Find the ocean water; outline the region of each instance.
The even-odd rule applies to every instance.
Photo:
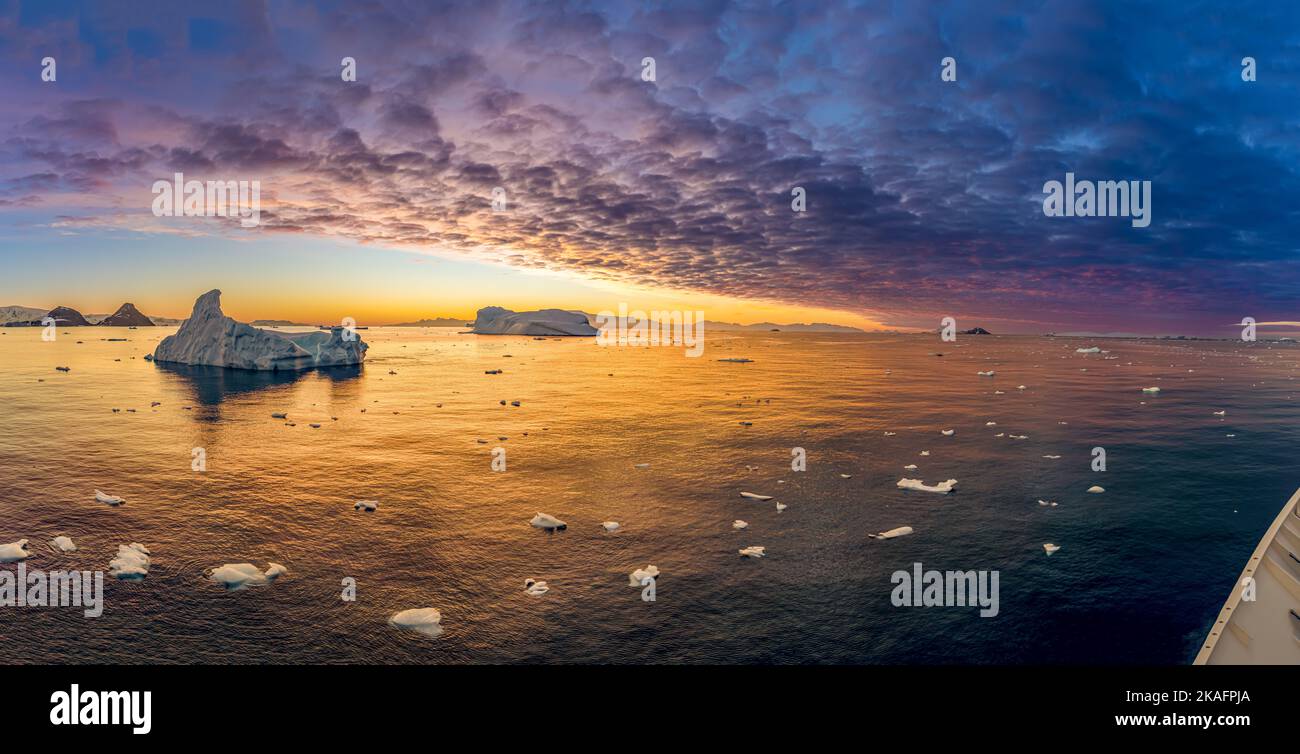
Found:
[[[106,581],[104,614],[88,619],[76,608],[0,607],[0,663],[533,663],[1188,664],[1254,545],[1300,481],[1296,346],[1192,341],[1098,341],[1109,354],[1077,355],[1086,340],[970,335],[948,344],[931,335],[711,332],[701,359],[672,348],[599,347],[591,340],[471,336],[448,329],[384,328],[360,332],[372,346],[364,368],[280,375],[163,367],[142,359],[171,328],[71,328],[42,343],[39,329],[7,328],[0,337],[0,543],[31,539],[30,569],[106,569],[118,545],[138,541],[152,550],[152,570],[142,582]],[[999,571],[999,615],[983,619],[975,608],[894,607],[891,574],[918,562],[927,569]],[[282,563],[290,573],[269,586],[230,593],[205,579],[205,570],[227,563]],[[389,615],[416,606],[441,609],[443,634],[433,639],[390,628]],[[654,603],[643,602],[627,574],[650,563],[661,569]],[[896,489],[902,476],[960,482],[948,496]],[[528,525],[539,510],[568,521],[568,530],[548,534]],[[74,538],[78,552],[56,556],[42,544],[60,533]],[[883,542],[866,535],[905,524],[916,534]],[[522,591],[527,577],[548,581],[550,593],[533,598]],[[117,509],[94,502],[96,488],[128,499]],[[807,451],[807,471],[791,471],[792,447]],[[789,508],[741,498],[741,490],[771,495]],[[1091,470],[1093,447],[1106,448],[1107,471]],[[766,546],[766,559],[741,559],[739,547]],[[205,449],[207,471],[192,471],[192,448]],[[356,579],[356,601],[341,600],[343,578]],[[505,448],[506,471],[491,470],[495,447]],[[355,512],[357,499],[379,500],[377,513]]]

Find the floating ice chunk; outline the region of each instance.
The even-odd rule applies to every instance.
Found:
[[[745,498],[754,500],[763,501],[770,500],[774,498],[771,496],[767,496],[749,492],[741,492],[740,495]]]
[[[150,561],[148,549],[138,543],[130,543],[132,544],[119,546],[116,557],[111,560],[109,564],[110,575],[122,580],[135,579],[133,580],[143,579],[149,571]]]
[[[200,296],[196,301],[190,317],[182,323],[176,333],[163,339],[154,351],[154,361],[255,370],[299,370],[328,366],[361,364],[368,346],[351,329],[342,327],[299,333],[286,333],[260,329],[225,316],[220,307],[220,291],[215,289]]]
[[[538,512],[530,522],[532,526],[550,531],[567,529],[566,523],[548,514]]]
[[[1037,501],[1040,506],[1049,507],[1057,507],[1059,503],[1052,501],[1047,501],[1040,499]]]
[[[620,522],[610,521],[606,521],[601,524],[604,529],[608,532],[613,532],[621,528]]]
[[[635,468],[642,469],[648,468],[650,467],[650,463],[637,463],[639,464],[635,464]]]
[[[358,500],[354,505],[354,510],[363,510],[367,512],[373,512],[377,510],[378,502],[374,500]]]
[[[15,542],[0,545],[0,563],[7,563],[18,562],[27,559],[32,554],[26,549],[28,540],[22,539]],[[26,588],[24,584],[21,588]]]
[[[263,572],[250,563],[226,564],[212,570],[208,575],[211,581],[222,584],[230,591],[242,590],[254,586],[260,586],[268,584],[287,572],[286,567],[269,561],[267,570]]]
[[[950,479],[935,485],[926,485],[921,479],[902,478],[897,483],[897,488],[919,491],[949,494],[958,483],[957,479]]]
[[[52,549],[58,552],[73,552],[77,550],[76,546],[70,538],[66,536],[60,535],[51,540],[50,545]]]
[[[1019,385],[1018,384],[1017,389],[1022,391],[1027,389],[1028,388],[1024,385]]]
[[[918,468],[916,464],[909,464],[905,466],[904,465],[904,470],[914,470]]]
[[[1045,459],[1057,460],[1061,458],[1061,456],[1059,455],[1045,455],[1041,457]]]
[[[785,504],[778,502],[774,505],[778,513],[783,511],[789,507]]]
[[[1213,412],[1213,414],[1217,416],[1222,416],[1226,415],[1226,411],[1222,410],[1218,411]]]
[[[1142,388],[1142,392],[1146,394],[1157,394],[1161,392],[1161,388],[1157,387],[1146,387]]]
[[[995,390],[993,395],[1001,395],[1005,394],[1004,391],[999,390]]]
[[[940,431],[943,436],[952,436],[955,434],[955,430],[949,429]]]
[[[902,526],[886,531],[874,534],[869,534],[868,537],[875,539],[889,539],[912,534],[914,530],[909,526]]]
[[[852,475],[846,474],[839,474],[840,478],[844,479],[848,479],[852,478]]]
[[[125,499],[120,497],[115,496],[104,493],[96,489],[95,492],[95,497],[96,501],[107,504],[111,506],[116,506],[126,503]]]
[[[540,596],[545,594],[549,591],[549,587],[545,581],[538,581],[531,578],[525,580],[524,584],[525,592],[531,596]]]
[[[1051,543],[1047,543],[1042,546],[1048,556],[1061,549],[1060,546]]]
[[[282,419],[287,419],[287,412],[271,412],[271,418]]]
[[[1086,492],[1094,494],[1099,494],[1105,491],[1101,486],[1095,485],[1087,489]]]
[[[757,558],[761,558],[765,556],[765,547],[759,546],[749,546],[738,551],[742,557]]]
[[[988,423],[987,421],[985,426],[997,426],[997,422],[993,421],[989,421]]]
[[[919,453],[920,456],[930,456],[930,452],[928,450],[924,450]]]
[[[988,371],[980,371],[976,373],[979,376],[991,377],[995,375],[995,370],[990,370]]]
[[[1024,435],[1009,435],[1009,439],[1022,440],[1028,439],[1028,436]]]
[[[1095,347],[1083,348],[1077,348],[1075,353],[1101,353],[1101,348],[1093,346]]]
[[[400,629],[414,631],[430,637],[435,637],[442,633],[440,611],[435,608],[406,609],[390,617],[389,624]]]
[[[654,565],[648,565],[643,569],[637,569],[632,572],[629,577],[629,586],[643,586],[642,582],[646,579],[657,579],[660,570]]]
[[[898,433],[895,432],[885,431],[883,436],[894,436]]]
[[[733,529],[741,530],[746,529],[749,525],[748,523],[742,520],[735,520],[732,525]]]

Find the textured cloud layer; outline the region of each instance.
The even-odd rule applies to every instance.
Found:
[[[901,324],[932,324],[942,315],[1063,328],[1160,329],[1191,320],[1288,319],[1300,282],[1295,243],[1297,57],[1293,33],[1300,15],[1289,7],[1057,2],[928,4],[716,3],[647,4],[470,2],[428,4],[372,1],[322,4],[221,4],[221,13],[186,13],[167,3],[26,4],[0,16],[0,52],[16,95],[0,108],[0,210],[54,212],[57,225],[128,227],[147,232],[250,232],[149,215],[149,185],[179,170],[196,179],[261,179],[264,193],[261,233],[303,233],[578,272],[584,275],[851,310]],[[1152,180],[1154,222],[1141,230],[1120,219],[1044,217],[1042,184],[1069,171],[1083,178]],[[38,61],[47,54],[58,59],[59,82],[40,84]],[[1243,55],[1258,59],[1259,81],[1246,84],[1239,75]],[[339,59],[357,59],[358,82],[340,81]],[[940,82],[940,59],[957,59],[958,82]],[[807,213],[790,211],[794,186],[807,190]],[[641,81],[641,60],[655,57],[657,81]],[[490,206],[496,187],[505,189],[506,212]]]

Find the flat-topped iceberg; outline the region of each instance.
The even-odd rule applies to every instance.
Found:
[[[549,309],[527,312],[517,312],[497,306],[490,306],[478,310],[472,333],[480,334],[546,336],[595,336],[599,331],[590,324],[587,315],[581,312],[556,309]]]
[[[220,290],[213,289],[199,297],[190,316],[174,334],[163,339],[153,354],[155,362],[225,367],[239,369],[273,371],[292,371],[321,367],[361,364],[368,346],[354,331],[343,327],[299,333],[281,332],[260,329],[225,316],[220,307]]]

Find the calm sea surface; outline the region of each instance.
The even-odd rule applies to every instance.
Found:
[[[29,568],[105,570],[119,545],[138,541],[152,550],[153,567],[143,582],[106,581],[104,614],[92,620],[75,608],[0,607],[0,663],[77,662],[186,663],[1189,663],[1255,544],[1300,481],[1297,346],[1223,342],[1098,340],[1108,354],[1077,355],[1087,340],[972,335],[944,344],[935,336],[711,332],[702,358],[685,358],[680,348],[599,348],[592,339],[542,340],[462,335],[451,329],[385,328],[360,332],[372,346],[363,369],[281,375],[161,367],[143,359],[172,328],[92,328],[62,329],[53,344],[40,341],[40,329],[0,329],[0,543],[31,539]],[[894,608],[890,575],[916,562],[928,569],[1000,571],[1000,615],[982,619],[975,608]],[[205,570],[227,563],[282,563],[290,573],[269,586],[230,593],[205,579]],[[393,612],[439,607],[445,633],[432,639],[387,626]],[[656,602],[644,603],[627,574],[650,563],[661,569]],[[903,476],[960,482],[949,496],[896,489]],[[539,510],[566,520],[569,530],[550,534],[528,525]],[[64,533],[79,551],[56,556],[43,543]],[[913,536],[879,542],[866,535],[907,524]],[[548,581],[550,593],[534,598],[522,590],[527,577]],[[96,488],[129,501],[116,509],[94,501]],[[1091,471],[1092,447],[1106,449],[1107,471]],[[192,471],[192,448],[206,449],[207,472]],[[807,450],[807,472],[790,470],[795,447]],[[766,546],[764,560],[740,558],[739,547]],[[356,579],[356,601],[339,599],[346,576]],[[490,468],[496,446],[506,448],[506,471]],[[354,511],[358,498],[380,501],[375,514]],[[741,490],[775,496],[766,503],[743,499]]]

